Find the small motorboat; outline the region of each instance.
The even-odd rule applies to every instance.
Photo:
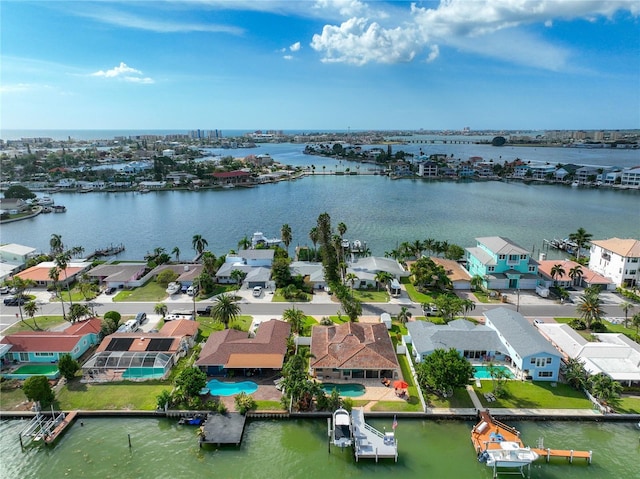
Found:
[[[190,425],[199,426],[203,424],[205,420],[205,418],[203,415],[197,414],[198,415],[183,417],[179,419],[178,424],[183,425]]]
[[[352,431],[351,418],[349,412],[343,408],[338,408],[333,414],[333,444],[340,447],[347,447],[352,445]]]
[[[497,444],[499,447],[489,448],[482,452],[479,458],[479,462],[485,462],[487,466],[505,468],[519,468],[530,464],[539,458],[537,453],[529,448],[521,447],[520,443],[509,441],[502,441]]]

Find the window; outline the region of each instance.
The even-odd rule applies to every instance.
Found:
[[[509,261],[516,261],[520,258],[519,257],[518,255],[509,255]]]
[[[531,358],[530,363],[532,364],[536,364],[536,358]]]
[[[520,255],[520,259],[522,260],[526,260],[527,259],[527,255]]]
[[[552,371],[539,371],[538,373],[538,377],[552,377],[553,375]]]
[[[495,268],[494,266],[488,266],[487,269],[488,272],[494,272]]]
[[[530,271],[528,272],[535,272],[535,266],[529,266],[528,270]]]
[[[506,259],[506,255],[502,254],[501,254],[498,256],[499,260],[503,260]]]
[[[546,364],[551,364],[552,360],[552,358],[546,358]]]
[[[49,352],[36,352],[34,353],[36,357],[53,357],[54,355],[53,353]]]

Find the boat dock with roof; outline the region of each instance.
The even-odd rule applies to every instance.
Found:
[[[240,445],[245,427],[246,416],[236,413],[227,413],[225,414],[209,414],[204,424],[200,429],[200,439],[199,444],[201,448],[203,444],[230,445]]]
[[[50,418],[39,411],[20,433],[20,444],[23,445],[22,439],[28,437],[34,442],[38,442],[42,441],[47,445],[52,444],[66,429],[74,420],[79,412],[73,411],[69,413],[61,412],[56,416],[52,409],[52,414]]]

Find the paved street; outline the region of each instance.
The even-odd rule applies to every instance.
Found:
[[[294,305],[309,315],[317,317],[336,315],[341,308],[339,303],[335,301],[334,297],[322,292],[314,294],[313,301],[306,303],[290,303],[272,302],[272,291],[266,290],[257,298],[253,297],[251,290],[243,289],[237,293],[241,298],[240,302],[242,314],[263,318],[281,317],[283,311]],[[483,313],[498,306],[517,310],[526,317],[537,318],[569,317],[576,316],[576,306],[581,292],[573,292],[571,302],[561,304],[555,300],[545,299],[528,292],[507,292],[508,303],[493,303],[489,304],[476,302],[476,308],[468,314],[475,318],[482,318]],[[95,310],[101,317],[106,311],[115,310],[124,315],[134,315],[139,312],[146,312],[150,319],[145,325],[145,330],[152,329],[159,317],[153,313],[156,302],[113,302],[113,296],[101,294],[93,302]],[[414,317],[423,315],[420,305],[409,300],[405,291],[400,298],[393,298],[389,303],[363,303],[363,316],[378,316],[384,312],[397,316],[402,306],[406,306]],[[39,315],[61,315],[61,306],[59,302],[50,302],[50,293],[43,291],[35,291],[36,300],[40,306]],[[624,300],[612,292],[602,292],[601,296],[607,317],[624,317],[624,313],[618,305]],[[0,304],[0,333],[12,325],[19,321],[18,307]],[[185,293],[163,300],[170,310],[183,309],[192,310],[194,306],[193,299]],[[200,308],[214,302],[210,299],[196,302],[196,307]],[[460,296],[474,298],[467,292],[458,292]]]

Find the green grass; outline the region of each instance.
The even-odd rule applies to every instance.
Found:
[[[610,403],[616,412],[622,414],[640,414],[640,399],[636,397],[624,397],[623,397],[610,402]]]
[[[576,390],[565,384],[557,383],[554,388],[550,382],[533,382],[507,381],[505,387],[507,394],[490,403],[485,400],[483,393],[494,391],[492,381],[483,379],[481,388],[473,387],[484,406],[495,408],[521,408],[544,409],[592,409],[592,404],[581,391]]]
[[[117,295],[113,297],[113,301],[117,302],[126,301],[155,302],[159,302],[167,298],[166,287],[162,286],[153,279],[144,285],[133,290],[128,290],[120,291]]]
[[[465,388],[455,388],[453,392],[453,396],[446,398],[441,397],[434,394],[425,393],[425,399],[427,402],[429,407],[436,408],[474,408],[473,402]]]
[[[33,319],[25,317],[24,321],[20,321],[9,328],[2,334],[6,335],[24,331],[31,331],[35,328],[34,319],[41,331],[42,330],[50,330],[55,327],[65,324],[70,325],[71,323],[64,321],[63,316],[57,316],[35,316]]]
[[[318,321],[312,316],[305,316],[305,320],[302,329],[301,335],[304,336],[310,336],[313,326],[318,324]]]
[[[371,407],[371,411],[386,411],[409,412],[422,412],[422,407],[418,398],[414,396],[410,396],[410,399],[402,402],[398,401],[379,401]]]
[[[476,291],[473,293],[480,303],[498,303],[501,301],[499,295],[497,295],[493,298],[488,295],[490,294],[485,291]]]
[[[389,294],[384,290],[379,291],[373,290],[360,290],[354,289],[353,294],[356,299],[362,302],[371,303],[385,303],[389,301]]]
[[[202,339],[208,338],[211,333],[215,331],[221,331],[225,328],[223,324],[210,317],[199,316],[197,319],[199,326],[200,335]],[[233,320],[229,325],[229,327],[239,326],[242,331],[249,331],[253,318],[251,315],[239,315],[234,322]]]
[[[23,391],[19,386],[22,382],[15,380],[8,381],[4,381],[0,387],[0,410],[6,411],[10,411],[14,409],[19,405],[27,400],[27,399]]]
[[[408,278],[403,278],[402,284],[404,285],[407,292],[410,298],[413,302],[422,303],[430,303],[434,301],[434,297],[429,294],[426,294],[416,291],[415,286],[408,281]]]
[[[634,327],[626,327],[622,324],[613,324],[603,320],[602,323],[606,328],[606,333],[616,333],[623,334],[632,340],[640,343],[640,336],[636,336],[636,331]],[[568,324],[577,318],[574,317],[558,317],[554,320],[559,323]],[[575,330],[587,340],[591,340],[591,331],[585,330]],[[629,318],[628,325],[631,326],[631,321]]]
[[[349,322],[349,317],[344,314],[343,314],[339,317],[336,315],[327,316],[336,324],[340,324]]]
[[[256,411],[283,411],[285,410],[282,405],[280,401],[258,400],[256,400]]]
[[[164,390],[172,390],[173,386],[168,381],[148,381],[137,383],[127,381],[104,384],[88,384],[80,383],[78,379],[63,387],[57,395],[56,400],[56,406],[62,410],[86,409],[91,410],[156,410],[156,397]]]
[[[307,302],[311,301],[312,297],[312,295],[307,293],[305,293],[305,299],[297,299],[294,301],[285,298],[282,294],[282,290],[280,289],[276,289],[275,293],[273,295],[272,302]]]

